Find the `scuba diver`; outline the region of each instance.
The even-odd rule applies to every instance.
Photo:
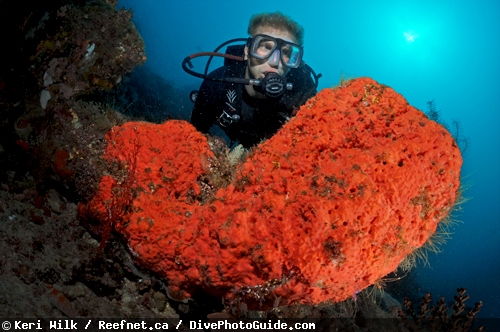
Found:
[[[208,133],[214,124],[222,129],[230,140],[229,147],[240,144],[247,149],[272,136],[289,120],[308,99],[315,95],[319,77],[303,60],[303,28],[281,12],[254,15],[250,20],[248,31],[250,39],[234,39],[219,46],[214,52],[198,53],[187,57],[183,63],[183,69],[190,74],[204,79],[199,91],[192,91],[191,100],[195,103],[192,111],[191,122],[200,132]],[[204,74],[193,71],[190,59],[198,56],[224,56],[224,65],[207,75],[210,58]],[[215,53],[223,46],[236,41],[246,41],[245,45],[228,46],[225,54]]]

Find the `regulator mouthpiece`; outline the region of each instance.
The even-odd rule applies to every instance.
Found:
[[[267,73],[263,79],[259,81],[259,84],[254,87],[259,92],[263,93],[267,98],[274,99],[280,98],[286,90],[291,90],[294,86],[290,83],[286,83],[285,78],[276,73],[271,72]]]

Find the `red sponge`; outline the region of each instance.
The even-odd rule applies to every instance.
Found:
[[[178,299],[188,299],[196,289],[202,289],[216,296],[247,301],[248,306],[271,305],[279,298],[280,305],[300,302],[313,304],[328,301],[342,301],[394,270],[405,257],[424,244],[435,231],[438,224],[451,210],[455,201],[460,180],[461,154],[450,133],[440,125],[427,119],[422,112],[409,105],[401,95],[369,78],[358,78],[333,89],[325,89],[300,109],[297,115],[272,138],[258,146],[239,168],[232,183],[218,191],[211,201],[202,205],[199,200],[200,190],[197,179],[211,171],[212,154],[205,138],[190,125],[181,121],[169,121],[163,124],[129,123],[109,133],[106,157],[125,170],[123,176],[104,177],[99,194],[88,205],[89,210],[104,221],[115,221],[117,230],[125,236],[138,264],[168,278],[170,295]]]

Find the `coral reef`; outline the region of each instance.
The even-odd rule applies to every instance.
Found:
[[[58,98],[68,99],[83,93],[87,94],[94,89],[109,89],[120,83],[124,75],[131,72],[137,65],[143,63],[146,59],[144,51],[144,43],[131,22],[132,13],[124,9],[118,10],[104,2],[96,1],[81,7],[69,4],[60,7],[56,13],[47,14],[46,24],[50,26],[58,26],[51,31],[43,30],[47,35],[40,41],[34,53],[31,57],[33,76],[43,73],[39,78],[41,85],[45,88],[41,92],[47,91],[51,94],[45,98],[51,100]],[[26,34],[29,38],[32,30]]]
[[[20,89],[10,76],[0,100],[5,102],[14,97],[4,111],[5,121],[2,125],[8,129],[3,133],[7,154],[16,155],[15,160],[22,160],[20,168],[32,172],[35,178],[40,181],[39,188],[43,188],[50,181],[60,182],[71,191],[84,198],[93,195],[96,183],[102,175],[100,164],[104,143],[104,135],[111,127],[124,123],[125,117],[109,107],[91,101],[81,102],[81,97],[103,90],[107,90],[120,83],[123,77],[145,61],[144,43],[131,21],[132,13],[126,10],[118,10],[107,2],[93,1],[80,3],[60,0],[59,5],[53,3],[40,12],[32,11],[19,29],[23,39],[22,51],[18,56],[26,66],[15,69],[27,77],[23,85],[24,95],[17,96]],[[19,148],[24,151],[24,155],[19,153]]]
[[[340,302],[355,295],[395,269],[404,258],[425,244],[440,222],[451,210],[457,196],[462,161],[459,149],[448,131],[408,104],[401,95],[369,78],[349,80],[335,89],[325,89],[301,108],[297,115],[272,138],[258,146],[238,168],[230,184],[219,189],[199,180],[211,175],[213,155],[206,140],[187,123],[177,122],[163,124],[129,123],[113,129],[107,136],[106,159],[119,168],[121,173],[112,173],[101,181],[99,193],[82,211],[116,228],[124,236],[137,263],[169,280],[169,296],[184,301],[199,289],[215,296],[223,296],[229,304],[237,306],[243,303],[250,308],[263,308],[296,303],[316,304],[327,301]],[[213,194],[206,203],[199,198],[207,186]]]

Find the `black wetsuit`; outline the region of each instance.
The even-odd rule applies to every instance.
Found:
[[[191,122],[199,131],[207,133],[214,124],[219,126],[227,135],[232,142],[238,142],[247,148],[257,144],[264,139],[268,139],[277,132],[286,121],[295,114],[299,107],[305,103],[308,99],[316,94],[316,88],[308,70],[301,65],[298,69],[290,69],[286,76],[286,81],[293,84],[292,90],[287,90],[279,100],[253,98],[247,92],[243,84],[216,81],[205,79],[202,84],[195,102],[191,118]],[[208,75],[217,78],[225,78],[230,77],[241,78],[245,76],[246,62],[238,62],[218,68]],[[239,119],[234,119],[235,114],[239,115]]]

